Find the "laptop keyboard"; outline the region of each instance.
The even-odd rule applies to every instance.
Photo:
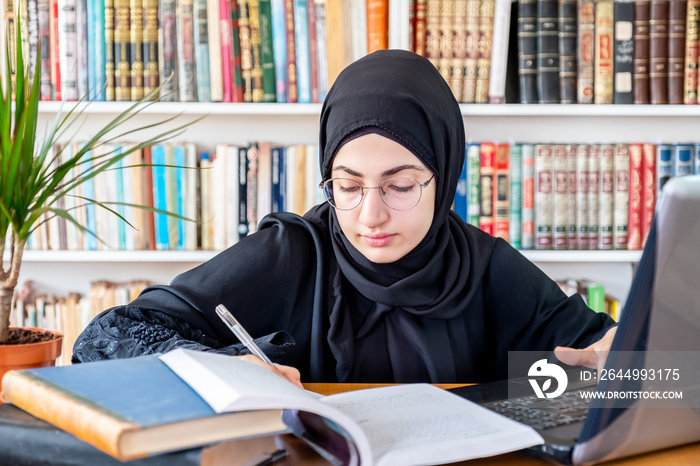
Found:
[[[590,404],[590,399],[582,399],[579,394],[580,390],[575,390],[566,392],[554,399],[541,399],[534,396],[517,398],[481,404],[489,409],[519,422],[530,426],[538,430],[544,430],[585,420]]]

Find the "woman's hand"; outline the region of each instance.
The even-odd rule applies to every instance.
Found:
[[[614,327],[607,331],[601,339],[587,347],[583,349],[577,349],[559,346],[554,349],[555,356],[563,363],[574,366],[583,366],[597,370],[598,375],[604,367],[617,327]]]
[[[296,368],[289,366],[275,364],[276,371],[260,358],[254,355],[244,355],[242,356],[236,356],[246,361],[253,363],[265,368],[282,376],[295,385],[303,389],[304,388],[300,380],[300,372]]]

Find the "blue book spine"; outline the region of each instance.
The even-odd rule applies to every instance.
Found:
[[[281,155],[282,147],[272,147],[271,150],[271,212],[280,212],[280,170],[279,170],[281,159]]]
[[[693,160],[694,168],[694,174],[696,174],[700,175],[700,143],[695,143],[694,148]]]
[[[123,219],[126,215],[125,206],[121,204],[124,203],[124,180],[123,159],[114,164],[114,169],[117,187],[116,192],[117,196],[116,200],[118,203],[115,209]],[[125,222],[118,218],[117,225],[119,250],[126,250],[126,226]],[[121,145],[115,145],[114,148],[115,155],[121,153]]]
[[[467,198],[467,222],[474,226],[479,227],[480,221],[480,143],[468,143],[466,149],[467,179],[467,187],[468,191]]]
[[[85,244],[84,246],[86,250],[97,250],[97,240],[96,236],[97,231],[96,220],[96,209],[95,205],[91,203],[86,203],[86,226],[89,232],[85,234]],[[94,178],[89,178],[82,184],[83,196],[88,199],[95,199],[94,182]],[[86,162],[81,165],[81,172],[89,171],[92,165],[90,159],[93,153],[89,151],[84,154],[83,158]]]
[[[175,170],[176,190],[177,204],[175,212],[180,216],[184,216],[184,208],[186,195],[185,190],[185,147],[180,145],[175,147],[174,158],[174,162],[175,168],[170,168]],[[174,249],[179,250],[185,250],[185,227],[184,220],[179,217],[176,221],[178,236],[178,241],[176,245],[174,245]]]
[[[510,186],[511,192],[509,222],[509,241],[514,248],[521,249],[522,245],[521,241],[522,225],[522,144],[512,144],[510,155]]]
[[[285,156],[286,150],[286,146],[280,147],[280,161],[278,169],[279,171],[278,178],[279,176],[279,188],[280,192],[279,197],[279,207],[281,212],[286,211],[287,206],[286,195],[286,176],[287,178],[286,169]]]
[[[272,40],[274,61],[276,80],[276,101],[279,103],[287,103],[287,83],[286,79],[287,71],[287,43],[284,6],[284,0],[271,0],[271,10]]]
[[[663,187],[668,180],[673,176],[673,144],[658,144],[657,148],[657,205],[658,205]]]
[[[153,204],[155,209],[167,211],[166,172],[166,158],[165,147],[161,144],[152,146],[151,155],[152,159],[153,183]],[[156,242],[156,249],[161,250],[169,250],[169,244],[168,219],[165,213],[154,212],[154,226]]]
[[[468,146],[465,146],[465,158],[457,185],[454,202],[454,211],[459,215],[462,220],[467,221],[467,197],[468,193],[467,170],[467,162],[466,155]]]
[[[695,149],[693,144],[674,144],[673,169],[673,176],[692,175],[694,171],[694,163],[693,158]]]
[[[201,102],[209,102],[211,98],[209,47],[209,43],[207,23],[207,0],[195,0],[194,5],[194,21],[193,28],[195,44],[195,62],[196,74],[197,100]]]
[[[295,40],[297,67],[298,103],[311,103],[311,98],[310,54],[309,46],[308,23],[308,7],[307,0],[294,0],[294,12]]]
[[[87,7],[87,18],[88,36],[90,39],[88,42],[88,61],[89,65],[88,72],[89,100],[102,101],[106,100],[106,92],[105,85],[106,81],[105,74],[106,61],[105,54],[105,30],[104,7],[104,0],[88,0]]]

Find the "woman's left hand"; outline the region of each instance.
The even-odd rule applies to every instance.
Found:
[[[587,347],[582,349],[578,349],[559,346],[554,349],[555,356],[563,363],[573,366],[584,366],[591,369],[595,369],[600,373],[603,368],[614,337],[617,329],[617,326],[607,331],[603,337],[599,340]]]

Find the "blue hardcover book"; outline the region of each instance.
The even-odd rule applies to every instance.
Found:
[[[249,437],[290,431],[283,422],[280,409],[273,409],[219,414],[155,354],[129,359],[116,359],[65,366],[14,371],[6,375],[3,381],[3,396],[8,401],[27,412],[50,423],[122,461],[146,457],[164,452],[184,449],[229,439]]]
[[[196,74],[197,100],[201,102],[209,102],[211,98],[210,69],[209,50],[209,41],[207,23],[207,0],[194,0],[194,23],[193,23],[195,47],[195,62]],[[216,51],[213,53],[220,53]]]
[[[308,20],[308,7],[307,0],[294,0],[294,15],[295,37],[298,95],[298,103],[311,103],[311,82]]]
[[[166,154],[164,145],[159,144],[152,146],[151,152],[153,179],[153,202],[154,208],[163,211],[167,211],[166,170]],[[156,250],[169,250],[169,244],[168,217],[165,213],[154,212],[154,225],[156,244]]]
[[[96,206],[91,203],[86,203],[86,225],[88,232],[84,235],[85,239],[85,243],[84,248],[87,250],[97,250],[97,239],[96,235],[97,231],[96,218]],[[88,179],[82,184],[83,196],[87,199],[95,200],[94,177]],[[82,158],[84,161],[80,167],[81,171],[84,172],[89,171],[92,165],[92,151],[87,151]]]
[[[272,41],[276,81],[276,101],[279,103],[287,103],[287,83],[286,79],[287,73],[287,38],[285,21],[284,0],[271,0]]]
[[[465,146],[465,158],[458,182],[455,195],[454,204],[454,211],[459,215],[462,220],[467,221],[467,203],[468,191],[467,168],[467,146]]]
[[[280,166],[283,165],[283,146],[273,146],[271,149],[271,212],[280,212],[284,210],[281,207],[281,198],[280,185],[281,187],[280,178]]]
[[[696,174],[700,175],[700,143],[695,143],[694,148],[693,160],[694,168],[694,174]]]
[[[693,144],[682,144],[678,143],[673,146],[673,176],[692,175],[694,171],[694,155],[695,149]]]
[[[175,209],[170,209],[171,212],[174,212],[181,216],[185,216],[184,208],[186,196],[185,189],[185,154],[186,150],[184,146],[179,145],[174,148],[174,166],[169,169],[175,171],[176,191],[177,204]],[[172,249],[181,250],[185,250],[185,220],[181,218],[173,218],[177,226],[178,236],[178,240]]]
[[[673,175],[673,144],[657,144],[657,165],[656,169],[657,191],[657,197],[656,204],[660,204],[662,189],[665,184]]]
[[[511,192],[509,222],[509,241],[514,248],[521,249],[522,225],[522,145],[517,143],[511,145],[510,160],[510,188]]]
[[[126,218],[126,210],[123,204],[125,201],[125,196],[124,163],[123,158],[114,164],[114,173],[116,181],[116,202],[118,203],[114,208],[122,218]],[[126,227],[131,228],[126,225],[124,221],[119,218],[117,222],[118,242],[119,250],[127,250],[126,231]],[[121,153],[121,146],[117,144],[114,148],[115,155]]]
[[[106,81],[105,72],[106,65],[105,36],[104,0],[88,0],[87,5],[87,27],[89,40],[88,43],[88,72],[89,100],[102,101],[106,100],[106,89],[105,85]]]

